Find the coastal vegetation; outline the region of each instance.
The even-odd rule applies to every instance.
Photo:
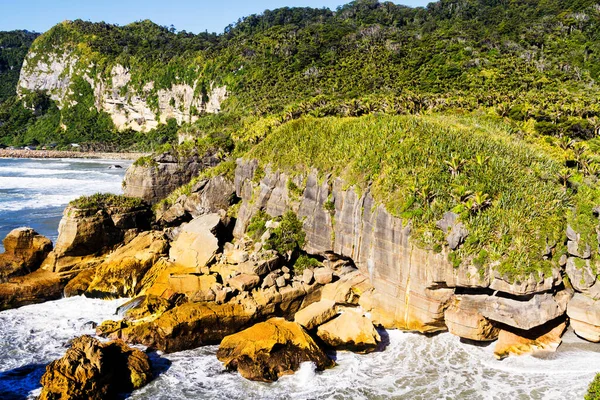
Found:
[[[113,208],[138,208],[143,206],[143,200],[133,197],[104,193],[98,193],[88,196],[82,196],[70,202],[69,205],[75,208],[89,210],[97,210]]]

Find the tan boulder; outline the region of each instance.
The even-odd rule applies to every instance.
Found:
[[[499,359],[505,358],[511,355],[518,355],[529,354],[540,351],[545,351],[554,352],[562,342],[561,338],[566,328],[566,322],[563,320],[551,321],[545,325],[534,328],[530,330],[517,330],[513,328],[502,329],[499,334],[494,351],[495,357]]]
[[[3,240],[4,253],[0,254],[0,283],[12,277],[25,275],[38,269],[45,258],[52,249],[52,242],[47,238],[40,235],[34,230],[30,228],[18,228],[11,231]]]
[[[225,337],[221,343],[217,355],[218,359],[224,363],[226,370],[237,370],[243,377],[251,380],[269,382],[276,381],[280,376],[292,374],[297,370],[302,362],[315,362],[318,371],[334,366],[334,364],[299,324],[287,321],[282,318],[275,318],[255,325],[241,332]]]
[[[333,279],[333,272],[331,269],[324,267],[320,268],[317,268],[313,270],[314,275],[313,276],[316,282],[322,285],[325,285],[331,283]]]
[[[492,341],[497,339],[499,333],[499,329],[480,313],[478,309],[478,302],[472,302],[468,300],[471,298],[456,295],[452,300],[449,306],[445,311],[445,321],[450,333],[463,338],[476,341]]]
[[[209,291],[214,284],[217,283],[217,279],[215,275],[206,275],[191,273],[189,274],[170,274],[169,279],[169,285],[171,290],[176,293],[182,293],[190,296],[196,293]]]
[[[220,218],[218,214],[208,214],[199,217],[186,224],[182,225],[178,234],[172,244],[169,255],[172,262],[179,266],[189,268],[195,268],[199,272],[200,268],[206,266],[214,257],[219,248],[219,244],[216,235],[221,223]]]
[[[257,286],[260,282],[260,276],[253,274],[240,274],[228,280],[227,282],[229,286],[241,292],[247,291],[252,289]]]
[[[39,400],[70,399],[81,399],[100,400],[117,398],[120,393],[128,393],[147,384],[153,377],[150,361],[147,355],[139,350],[133,349],[119,341],[104,344],[89,336],[83,336],[73,340],[69,349],[61,359],[54,361],[47,366],[45,374],[41,378],[42,389]]]
[[[355,311],[347,310],[341,314],[341,315],[326,323],[318,327],[317,334],[326,344],[337,349],[344,350],[348,350],[361,353],[367,353],[376,350],[378,343],[382,340],[370,319]]]
[[[103,297],[132,297],[138,294],[141,289],[140,284],[145,274],[161,256],[167,255],[168,243],[163,233],[159,232],[148,231],[140,234],[128,244],[119,248],[114,252],[101,264],[97,267],[95,276],[86,292],[87,295]]]
[[[295,314],[294,321],[298,323],[308,330],[311,330],[328,321],[337,315],[336,305],[334,301],[328,300],[321,300],[321,301],[311,304],[307,307],[299,311]]]

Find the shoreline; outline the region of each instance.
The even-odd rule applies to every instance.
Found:
[[[0,149],[0,158],[38,158],[42,159],[65,158],[96,159],[119,160],[135,160],[141,157],[150,154],[148,153],[121,153],[99,152],[60,151],[54,150],[16,150]]]

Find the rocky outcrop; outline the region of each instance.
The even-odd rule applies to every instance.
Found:
[[[280,376],[292,374],[297,370],[302,362],[313,362],[319,371],[333,366],[334,364],[299,324],[286,321],[281,318],[275,318],[255,325],[243,331],[224,338],[217,353],[218,359],[223,362],[226,369],[231,370],[236,370],[245,378],[258,381],[271,382],[276,381]]]
[[[141,289],[140,285],[146,273],[160,257],[166,256],[168,245],[167,239],[162,232],[148,231],[140,234],[127,244],[119,248],[109,255],[106,260],[96,267],[94,277],[85,292],[87,296],[107,298],[132,297],[138,294]]]
[[[153,321],[139,324],[129,324],[125,322],[115,323],[109,322],[98,327],[98,333],[114,339],[119,338],[127,342],[140,344],[169,353],[194,348],[202,345],[217,344],[226,336],[233,334],[251,325],[261,317],[255,304],[249,303],[243,304],[230,304],[218,305],[214,303],[185,303],[166,312]]]
[[[547,351],[554,352],[558,348],[562,341],[561,337],[566,328],[566,323],[563,317],[529,330],[501,329],[494,350],[495,358],[502,359],[511,355],[519,355],[528,354],[540,351]]]
[[[370,319],[366,318],[363,314],[353,310],[345,310],[341,315],[318,327],[317,334],[321,340],[328,345],[339,350],[348,350],[360,353],[366,353],[374,351],[377,347],[379,342],[381,342],[381,338]]]
[[[92,88],[96,110],[108,113],[117,129],[123,130],[148,131],[157,127],[159,123],[165,123],[170,119],[175,119],[178,124],[196,121],[201,113],[219,113],[222,103],[227,97],[226,87],[211,86],[205,94],[206,100],[197,88],[198,82],[191,84],[178,82],[167,88],[155,89],[153,81],[148,82],[141,88],[136,89],[131,83],[133,71],[119,64],[114,65],[110,72],[103,76],[99,74],[93,76],[90,71],[90,65],[85,65],[75,50],[66,48],[62,51],[46,51],[41,58],[38,53],[34,45],[25,59],[21,72],[17,90],[20,95],[28,91],[41,91],[47,93],[62,108],[73,105],[71,84],[76,77],[83,78]]]
[[[73,340],[64,357],[49,364],[41,380],[42,388],[39,400],[68,399],[95,399],[100,400],[118,398],[119,394],[128,393],[147,384],[153,377],[150,361],[147,355],[140,351],[129,347],[118,341],[104,344],[89,336],[83,336]]]
[[[183,194],[173,205],[160,207],[156,211],[156,218],[159,223],[164,226],[175,226],[208,213],[216,213],[221,210],[227,210],[236,200],[234,184],[228,179],[220,175],[210,179],[204,179],[198,182],[191,187],[191,194],[187,195]]]
[[[11,278],[8,282],[0,283],[0,311],[3,310],[19,307],[24,305],[40,303],[46,301],[58,299],[62,297],[65,282],[59,274],[43,270],[44,269],[40,269],[30,274],[21,277]]]
[[[0,255],[0,283],[5,281],[13,277],[25,275],[34,271],[39,268],[42,262],[52,249],[52,244],[50,240],[30,228],[18,228],[13,230],[4,238],[3,243],[5,252]]]
[[[124,321],[135,322],[144,322],[156,319],[158,317],[170,309],[174,306],[173,302],[157,296],[151,295],[142,295],[131,300],[117,308],[117,314],[123,316]]]
[[[156,156],[144,163],[136,162],[127,170],[123,185],[125,195],[133,197],[141,198],[152,204],[156,203],[165,198],[176,189],[190,182],[192,178],[196,176],[205,169],[216,165],[220,162],[217,157],[210,153],[204,156],[193,154],[186,156],[168,153],[164,153]]]
[[[54,249],[42,264],[43,269],[56,272],[63,272],[71,270],[85,270],[84,264],[90,261],[90,257],[106,251],[125,240],[130,240],[141,231],[149,229],[151,220],[151,211],[148,206],[144,205],[140,207],[114,207],[81,209],[71,205],[65,209],[59,225],[59,235]],[[91,264],[86,267],[92,267],[97,264],[97,259]]]

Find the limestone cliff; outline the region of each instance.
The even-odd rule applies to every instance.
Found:
[[[201,113],[219,113],[222,102],[228,97],[226,87],[212,87],[205,102],[201,96],[195,95],[197,85],[181,84],[174,84],[171,88],[154,91],[154,82],[150,81],[140,91],[126,87],[131,79],[131,71],[119,64],[115,65],[107,78],[100,75],[89,76],[89,66],[84,66],[76,54],[66,52],[62,54],[49,54],[46,60],[37,59],[35,52],[30,52],[25,60],[17,88],[18,93],[22,94],[26,91],[40,91],[45,92],[58,103],[59,108],[71,106],[73,101],[70,97],[73,93],[71,86],[73,76],[78,74],[88,82],[93,89],[95,105],[98,111],[104,111],[110,115],[115,126],[118,130],[131,129],[137,131],[147,131],[172,118],[176,119],[178,124],[196,121]],[[154,94],[157,104],[153,106],[150,99]]]
[[[540,326],[564,314],[570,294],[563,290],[561,275],[558,270],[550,277],[533,276],[513,282],[504,278],[490,268],[481,271],[472,266],[453,267],[447,256],[447,249],[438,253],[417,247],[410,239],[411,225],[389,214],[385,207],[377,203],[369,191],[358,192],[352,188],[347,188],[342,180],[330,176],[320,179],[316,170],[307,176],[291,177],[266,167],[264,175],[259,179],[254,178],[258,165],[256,161],[238,160],[235,181],[237,195],[243,199],[234,233],[238,237],[242,236],[252,215],[260,209],[275,217],[292,208],[303,221],[306,234],[306,251],[315,254],[335,253],[352,259],[362,274],[369,278],[375,290],[361,295],[361,306],[372,311],[374,319],[383,326],[428,332],[448,329],[459,336],[487,341],[499,331],[489,325],[525,330]],[[453,313],[444,312],[453,303]],[[294,186],[302,188],[300,192],[291,190]]]

